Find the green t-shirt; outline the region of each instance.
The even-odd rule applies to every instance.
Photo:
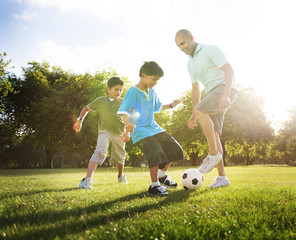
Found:
[[[98,126],[99,130],[104,130],[117,134],[122,134],[124,131],[125,126],[123,121],[121,117],[117,114],[117,112],[123,100],[122,98],[119,98],[112,101],[107,97],[109,96],[103,96],[97,98],[87,106],[94,111],[99,113],[100,119],[99,124]]]

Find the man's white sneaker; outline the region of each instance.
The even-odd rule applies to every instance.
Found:
[[[207,186],[207,188],[216,188],[220,187],[229,186],[230,184],[230,183],[227,177],[225,176],[218,176],[220,177],[215,177],[213,183]]]
[[[128,182],[125,176],[123,175],[118,178],[118,182],[121,183],[128,184]]]
[[[94,181],[95,183],[95,180],[90,178],[83,178],[81,182],[79,183],[78,187],[82,189],[93,189],[92,184]]]
[[[221,154],[220,153],[219,151],[217,155],[213,157],[208,156],[204,159],[202,164],[200,166],[198,170],[203,174],[205,174],[211,171],[222,159],[223,158]]]

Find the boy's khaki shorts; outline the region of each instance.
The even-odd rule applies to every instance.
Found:
[[[101,166],[104,162],[108,154],[108,150],[110,143],[111,145],[111,154],[110,163],[113,164],[119,164],[124,165],[125,161],[126,154],[125,147],[125,142],[122,141],[122,135],[116,134],[111,133],[105,130],[99,130],[96,149],[95,150],[90,160],[96,162]]]
[[[214,89],[207,93],[207,95],[196,105],[195,110],[198,110],[206,114],[208,114],[212,121],[214,125],[214,131],[219,133],[221,136],[225,114],[227,110],[228,109],[223,109],[219,108],[221,98],[224,92],[225,85],[222,83],[218,85]],[[236,89],[232,89],[230,95],[231,104],[234,102],[237,96],[237,91]]]

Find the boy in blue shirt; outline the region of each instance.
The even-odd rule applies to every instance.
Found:
[[[126,131],[123,136],[123,141],[125,142],[129,141],[131,136],[133,143],[138,146],[148,159],[148,162],[152,183],[148,190],[148,194],[167,196],[166,187],[176,188],[178,184],[167,175],[167,170],[173,161],[183,160],[184,158],[183,150],[177,141],[155,122],[154,113],[163,110],[175,107],[180,101],[175,99],[171,104],[163,105],[158,98],[153,88],[164,74],[162,69],[154,62],[145,62],[140,69],[140,79],[139,83],[129,89],[126,94],[117,114],[121,115],[126,126]]]

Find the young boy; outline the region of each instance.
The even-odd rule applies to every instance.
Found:
[[[163,75],[162,69],[154,62],[145,62],[140,71],[140,80],[138,84],[129,89],[119,109],[118,114],[121,115],[126,126],[126,131],[123,137],[123,141],[127,142],[130,138],[130,133],[134,144],[138,146],[148,159],[148,162],[152,183],[148,190],[148,194],[155,195],[160,195],[165,196],[169,194],[166,191],[166,187],[176,188],[177,184],[167,175],[167,171],[172,162],[184,159],[183,151],[179,143],[155,122],[154,116],[154,112],[159,112],[162,110],[172,108],[179,104],[180,100],[174,100],[171,104],[163,105],[159,100],[153,88],[157,83],[157,82]],[[163,186],[159,186],[161,182]]]
[[[124,88],[124,81],[117,77],[113,77],[108,80],[107,89],[108,95],[96,98],[95,100],[81,110],[79,117],[73,127],[73,128],[76,133],[80,131],[83,120],[89,111],[98,111],[100,118],[97,145],[95,150],[89,162],[87,173],[85,178],[79,183],[78,187],[82,189],[92,189],[93,175],[99,163],[101,166],[105,160],[108,153],[109,144],[111,144],[111,157],[110,161],[117,164],[118,168],[118,182],[123,183],[127,183],[126,177],[123,175],[123,171],[126,153],[125,150],[125,142],[122,141],[125,126],[121,118],[116,114],[121,104],[123,99],[120,97]],[[128,136],[129,133],[125,134]]]

